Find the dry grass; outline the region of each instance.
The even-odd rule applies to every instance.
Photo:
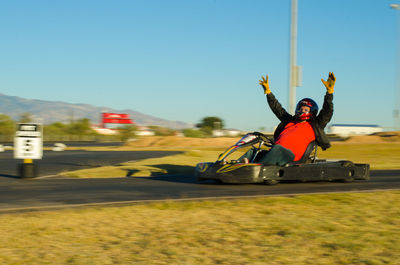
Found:
[[[300,264],[400,264],[400,191],[387,192],[313,195],[305,195],[293,197],[273,197],[245,200],[189,202],[172,202],[120,207],[111,207],[0,215],[0,228],[2,232],[0,239],[0,264],[192,264]],[[161,174],[179,172],[187,174],[198,161],[214,161],[223,148],[234,143],[233,138],[230,143],[216,149],[202,145],[180,155],[123,164],[119,166],[75,172],[77,177],[110,177],[132,175],[148,176],[157,173]],[[319,153],[338,158],[346,158],[361,162],[368,158],[376,166],[383,165],[389,158],[393,159],[390,166],[399,165],[400,145],[343,144],[335,145],[328,151]]]
[[[7,264],[194,264],[339,264],[399,264],[400,256],[400,191],[372,193],[317,195],[307,195],[288,198],[275,197],[248,200],[163,203],[114,208],[100,208],[0,215],[0,228],[2,232],[0,239],[0,264]]]
[[[318,157],[322,158],[333,159],[340,159],[349,160],[360,163],[365,163],[370,164],[372,169],[400,169],[400,143],[353,143],[349,144],[341,143],[334,143],[331,148],[330,148],[325,151],[319,151]]]
[[[172,148],[176,148],[180,149],[209,147],[218,148],[226,148],[226,147],[234,144],[241,137],[229,137],[207,138],[192,138],[188,137],[166,136],[147,136],[145,137],[141,137],[134,141],[129,142],[123,147],[128,149],[145,148],[166,148],[170,149]]]

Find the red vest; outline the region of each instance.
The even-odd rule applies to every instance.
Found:
[[[291,122],[286,125],[284,129],[280,134],[276,141],[276,143],[292,151],[295,156],[294,161],[299,160],[303,155],[307,147],[311,142],[315,140],[315,134],[313,129],[309,122]]]

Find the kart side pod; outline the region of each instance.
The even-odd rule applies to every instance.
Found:
[[[354,164],[353,162],[345,160],[339,161],[324,161],[306,164],[297,164],[282,166],[271,166],[253,163],[231,163],[225,164],[217,162],[215,163],[210,162],[200,163],[196,166],[195,173],[199,181],[206,180],[215,180],[224,183],[255,183],[276,184],[281,181],[338,181],[351,182],[355,180],[369,180],[369,164]]]

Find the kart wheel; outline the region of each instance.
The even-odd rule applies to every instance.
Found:
[[[342,182],[349,183],[354,182],[355,179],[354,178],[355,173],[353,169],[349,169],[347,173],[348,174],[345,179],[342,180]],[[342,164],[343,167],[352,167],[355,165],[352,162],[348,161],[343,161]]]
[[[279,183],[279,180],[269,179],[265,179],[263,183],[266,185],[275,185]]]
[[[344,179],[343,178],[343,182],[348,183],[354,182],[355,178],[354,180],[354,170],[349,170],[348,174],[348,178]]]

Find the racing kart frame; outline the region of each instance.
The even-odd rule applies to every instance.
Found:
[[[231,146],[224,152],[220,154],[216,162],[204,162],[196,164],[195,173],[198,181],[209,180],[213,180],[224,183],[240,184],[255,183],[262,183],[271,185],[276,184],[282,181],[299,181],[303,182],[310,181],[335,181],[352,182],[355,180],[369,180],[369,164],[362,164],[356,163],[346,160],[326,160],[317,158],[317,146],[315,142],[310,143],[302,158],[297,161],[288,163],[284,166],[270,165],[265,165],[258,162],[264,153],[268,151],[274,144],[272,140],[262,133],[257,132],[253,132],[245,135],[235,144]],[[251,149],[251,157],[247,158],[243,155],[237,159],[228,160],[228,157],[235,153],[242,154],[244,149]]]

